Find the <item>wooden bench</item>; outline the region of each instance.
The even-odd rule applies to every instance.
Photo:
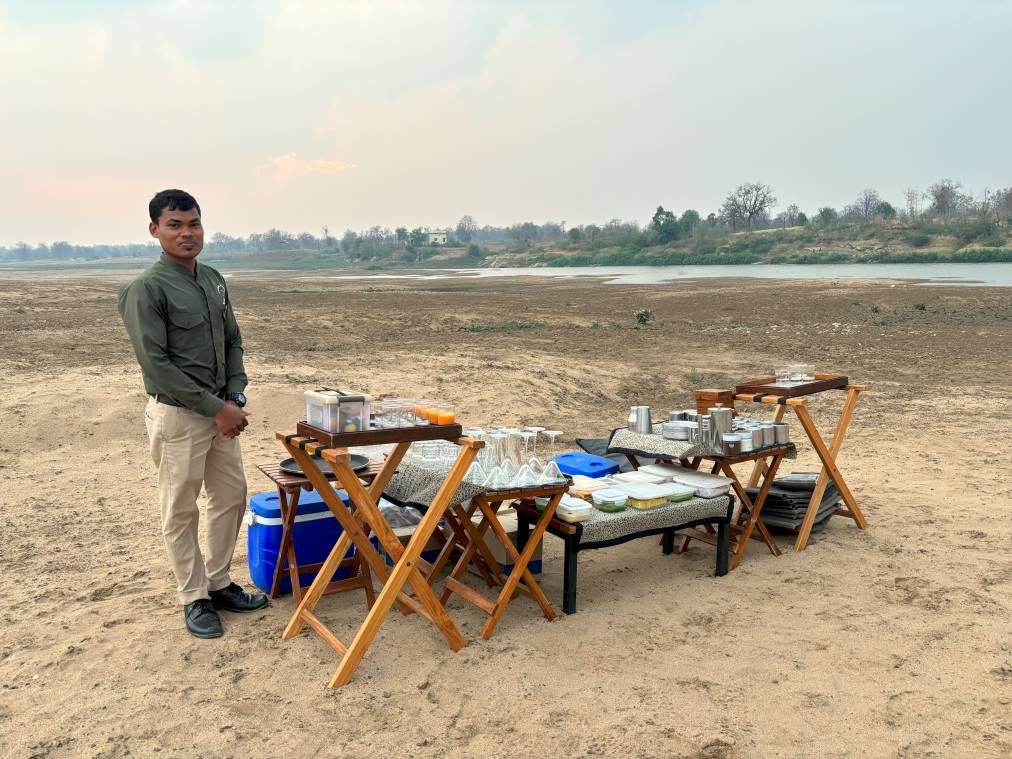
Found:
[[[580,551],[617,545],[642,537],[662,534],[662,551],[666,556],[674,552],[675,533],[680,529],[707,524],[717,524],[717,546],[715,576],[723,576],[728,572],[729,549],[729,531],[733,502],[729,494],[709,499],[697,498],[644,511],[629,508],[621,512],[607,513],[595,510],[590,520],[578,523],[570,523],[554,518],[550,520],[546,531],[562,539],[565,545],[563,603],[563,611],[567,614],[576,613],[577,571],[577,556]],[[535,507],[519,503],[514,506],[518,514],[517,550],[522,551],[528,540],[531,524],[536,523],[541,514]]]

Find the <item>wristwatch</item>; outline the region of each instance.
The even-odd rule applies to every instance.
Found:
[[[225,400],[234,402],[238,406],[242,408],[246,405],[247,401],[246,397],[243,393],[239,392],[232,393],[226,393]]]

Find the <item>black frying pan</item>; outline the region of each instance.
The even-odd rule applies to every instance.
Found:
[[[280,467],[283,472],[294,475],[304,475],[303,470],[293,457],[280,462]],[[358,472],[366,468],[369,463],[369,459],[363,455],[357,454],[350,454],[350,465],[354,472]],[[321,468],[324,473],[330,472],[329,466],[325,466],[321,457],[318,454],[311,457]]]

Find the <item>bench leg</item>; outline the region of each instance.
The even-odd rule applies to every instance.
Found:
[[[662,534],[662,553],[665,555],[669,555],[673,553],[674,549],[674,529],[667,529]]]
[[[717,540],[716,565],[715,576],[724,576],[728,573],[729,555],[730,529],[729,522],[725,520],[718,523]]]
[[[567,615],[576,613],[577,571],[577,560],[578,548],[575,537],[568,537],[563,540],[565,544],[564,575],[563,610]]]

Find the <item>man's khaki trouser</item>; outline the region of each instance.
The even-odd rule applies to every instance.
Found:
[[[222,589],[230,584],[229,569],[246,504],[247,488],[238,438],[226,438],[218,434],[214,420],[183,408],[157,403],[152,397],[145,408],[145,419],[152,458],[158,469],[162,532],[171,565],[177,581],[179,601],[184,605],[201,598],[208,598],[208,591]],[[198,509],[196,501],[203,484],[209,499],[206,510],[207,558],[202,555],[198,539]]]

